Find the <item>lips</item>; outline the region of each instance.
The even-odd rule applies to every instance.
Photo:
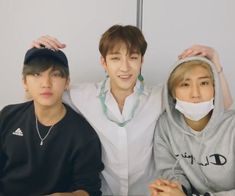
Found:
[[[39,95],[44,96],[48,96],[46,97],[51,96],[54,95],[50,92],[44,92]]]
[[[118,77],[122,79],[130,79],[132,75],[119,75]]]

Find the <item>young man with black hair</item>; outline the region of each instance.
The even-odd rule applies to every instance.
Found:
[[[7,106],[1,110],[0,117],[0,195],[22,195],[26,196],[35,195],[77,195],[81,196],[92,195],[101,195],[101,182],[99,175],[104,166],[101,160],[101,146],[100,141],[95,131],[83,117],[75,112],[68,106],[62,102],[62,98],[63,92],[69,87],[69,71],[67,58],[61,50],[55,51],[44,48],[39,49],[31,48],[25,55],[23,71],[23,82],[25,90],[31,97],[33,101]]]

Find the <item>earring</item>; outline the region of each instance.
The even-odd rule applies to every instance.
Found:
[[[143,82],[144,80],[144,79],[141,73],[140,73],[138,77],[139,81]]]
[[[107,72],[105,70],[105,77],[108,78],[109,76]]]

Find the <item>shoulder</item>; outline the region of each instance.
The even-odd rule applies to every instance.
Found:
[[[96,91],[99,87],[99,83],[79,83],[81,84],[72,85],[70,88],[70,93],[86,93]]]
[[[166,111],[164,111],[159,117],[156,124],[155,133],[157,135],[163,135],[167,134],[167,133],[169,129],[169,124],[168,117]]]
[[[166,111],[164,111],[159,117],[157,121],[157,127],[161,127],[161,128],[165,126],[166,124],[167,126],[168,121],[168,117]]]
[[[81,140],[86,141],[91,140],[95,138],[98,138],[98,136],[96,132],[87,120],[80,114],[74,111],[70,106],[66,105],[67,113],[64,122],[64,126],[66,126],[66,130],[68,127],[70,131],[71,129],[71,135],[75,135],[79,136],[76,138],[81,138]]]
[[[230,110],[225,111],[222,118],[220,118],[220,119],[222,123],[223,124],[224,124],[228,121],[230,122],[228,123],[233,123],[235,126],[235,110],[232,109]]]
[[[145,91],[149,92],[147,93],[156,94],[161,94],[162,92],[163,86],[161,84],[157,85],[146,85],[145,83],[144,87]]]
[[[70,94],[72,101],[76,103],[87,102],[87,100],[93,99],[96,98],[99,92],[100,87],[100,83],[84,83],[80,84],[71,86],[70,90]]]
[[[11,127],[22,122],[28,122],[32,116],[33,106],[33,102],[25,102],[27,103],[15,104],[9,105],[3,108],[0,113],[0,129],[1,133],[3,133],[6,127]]]
[[[13,104],[5,106],[1,111],[1,119],[3,116],[6,117],[14,115],[18,115],[18,114],[23,112],[25,111],[33,105],[33,103],[31,100],[30,102],[26,102],[17,104]]]
[[[145,83],[144,88],[143,94],[147,97],[147,98],[150,102],[154,103],[158,103],[156,104],[160,105],[162,104],[162,87],[161,85],[157,85],[153,86],[147,85]]]

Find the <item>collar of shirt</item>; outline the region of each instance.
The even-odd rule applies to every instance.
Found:
[[[104,92],[110,91],[108,92],[111,93],[110,82],[110,78],[108,78],[105,84]],[[134,88],[134,93],[138,92],[136,91],[141,89],[140,88],[141,82],[138,80],[137,79],[136,84]],[[99,86],[98,86],[96,95],[99,96],[102,85],[104,81],[103,81],[99,83]],[[147,96],[149,95],[149,93],[146,89],[145,87],[143,90],[143,93],[141,93]]]
[[[135,109],[134,107],[138,106],[142,95],[148,96],[149,92],[144,89],[146,88],[143,88],[141,95],[139,95],[139,91],[141,91],[141,83],[138,79],[134,88],[134,92],[125,99],[125,101],[122,112],[120,112],[118,105],[118,104],[115,99],[111,92],[110,85],[110,78],[108,78],[105,83],[104,88],[104,93],[106,93],[105,105],[106,105],[108,110],[107,112],[110,117],[116,121],[121,122],[123,122],[133,117],[138,111],[134,111]],[[104,83],[104,81],[102,81],[99,85],[97,92],[97,97],[98,95],[99,97],[102,86]],[[138,105],[136,104],[137,102],[138,104]]]

